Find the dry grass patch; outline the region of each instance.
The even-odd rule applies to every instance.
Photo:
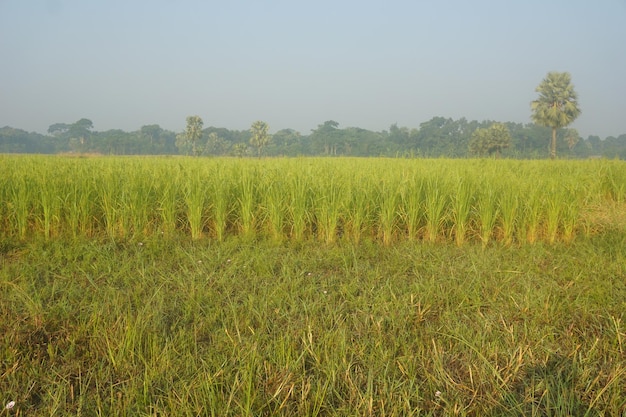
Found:
[[[617,230],[622,231],[626,230],[626,202],[617,202],[604,200],[605,201],[593,205],[585,209],[581,214],[581,218],[584,222],[589,234],[596,234],[611,230]]]

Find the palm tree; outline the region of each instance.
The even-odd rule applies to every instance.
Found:
[[[186,120],[187,120],[187,124],[185,132],[185,137],[187,141],[191,144],[192,148],[192,153],[194,156],[198,156],[200,152],[200,147],[199,149],[198,144],[201,139],[203,134],[202,129],[203,125],[203,121],[200,116],[188,116]]]
[[[568,126],[580,115],[581,111],[578,106],[577,95],[571,82],[571,75],[567,72],[549,72],[546,77],[536,89],[539,94],[539,98],[531,102],[531,119],[537,124],[552,128],[552,134],[550,155],[551,159],[555,159],[556,155],[556,137],[557,129]]]
[[[271,137],[268,132],[269,130],[269,126],[266,122],[260,121],[255,121],[251,126],[250,130],[251,132],[250,144],[257,147],[258,156],[260,157],[261,155],[262,148],[270,143]]]

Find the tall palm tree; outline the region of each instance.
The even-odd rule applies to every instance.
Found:
[[[251,126],[250,130],[251,132],[250,144],[258,148],[257,149],[258,155],[260,158],[261,154],[262,148],[270,143],[271,137],[268,132],[269,130],[269,126],[266,122],[260,121],[255,121]]]
[[[200,116],[188,116],[186,120],[187,120],[187,125],[185,131],[185,136],[187,141],[191,143],[192,149],[192,154],[197,157],[200,153],[199,143],[202,138],[203,133],[202,130],[203,125],[203,121]]]
[[[539,94],[539,98],[531,102],[531,119],[537,124],[552,128],[552,134],[550,156],[552,160],[556,157],[556,137],[557,129],[568,126],[580,115],[581,111],[578,106],[577,95],[571,82],[571,75],[567,72],[549,72],[546,77],[536,89]]]

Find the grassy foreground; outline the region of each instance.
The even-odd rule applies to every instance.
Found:
[[[564,243],[514,246],[434,244],[406,241],[387,246],[372,241],[323,243],[314,240],[277,242],[230,237],[221,242],[155,234],[146,238],[121,240],[77,238],[17,240],[5,237],[0,243],[0,401],[16,401],[14,409],[0,411],[0,415],[171,416],[348,416],[539,415],[543,416],[626,415],[626,233],[618,229]]]

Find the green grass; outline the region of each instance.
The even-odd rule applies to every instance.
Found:
[[[515,245],[542,242],[571,242],[579,235],[596,233],[598,224],[588,221],[590,211],[609,203],[623,206],[626,199],[626,165],[621,161],[410,160],[406,159],[280,159],[118,158],[82,158],[31,156],[0,156],[0,236],[24,240],[35,235],[51,239],[62,237],[148,237],[162,233],[182,232],[194,240],[207,239],[222,241],[229,236],[242,236],[252,239],[269,236],[275,241],[316,239],[329,244],[341,239],[357,243],[363,238],[375,238],[388,245],[396,241],[454,242],[458,244],[502,242]]]
[[[14,409],[0,411],[2,415],[169,416],[626,416],[626,207],[626,165],[619,161],[551,161],[338,159],[73,158],[0,155],[0,402],[16,401]]]
[[[368,239],[358,243],[282,242],[229,238],[220,243],[163,236],[142,240],[48,240],[44,237],[27,242],[3,239],[0,275],[0,355],[3,364],[0,386],[4,401],[16,400],[15,415],[242,415],[331,416],[364,415],[406,416],[415,415],[623,415],[626,405],[626,237],[621,230],[567,244],[540,244],[521,247],[415,243],[407,241],[386,246]]]

